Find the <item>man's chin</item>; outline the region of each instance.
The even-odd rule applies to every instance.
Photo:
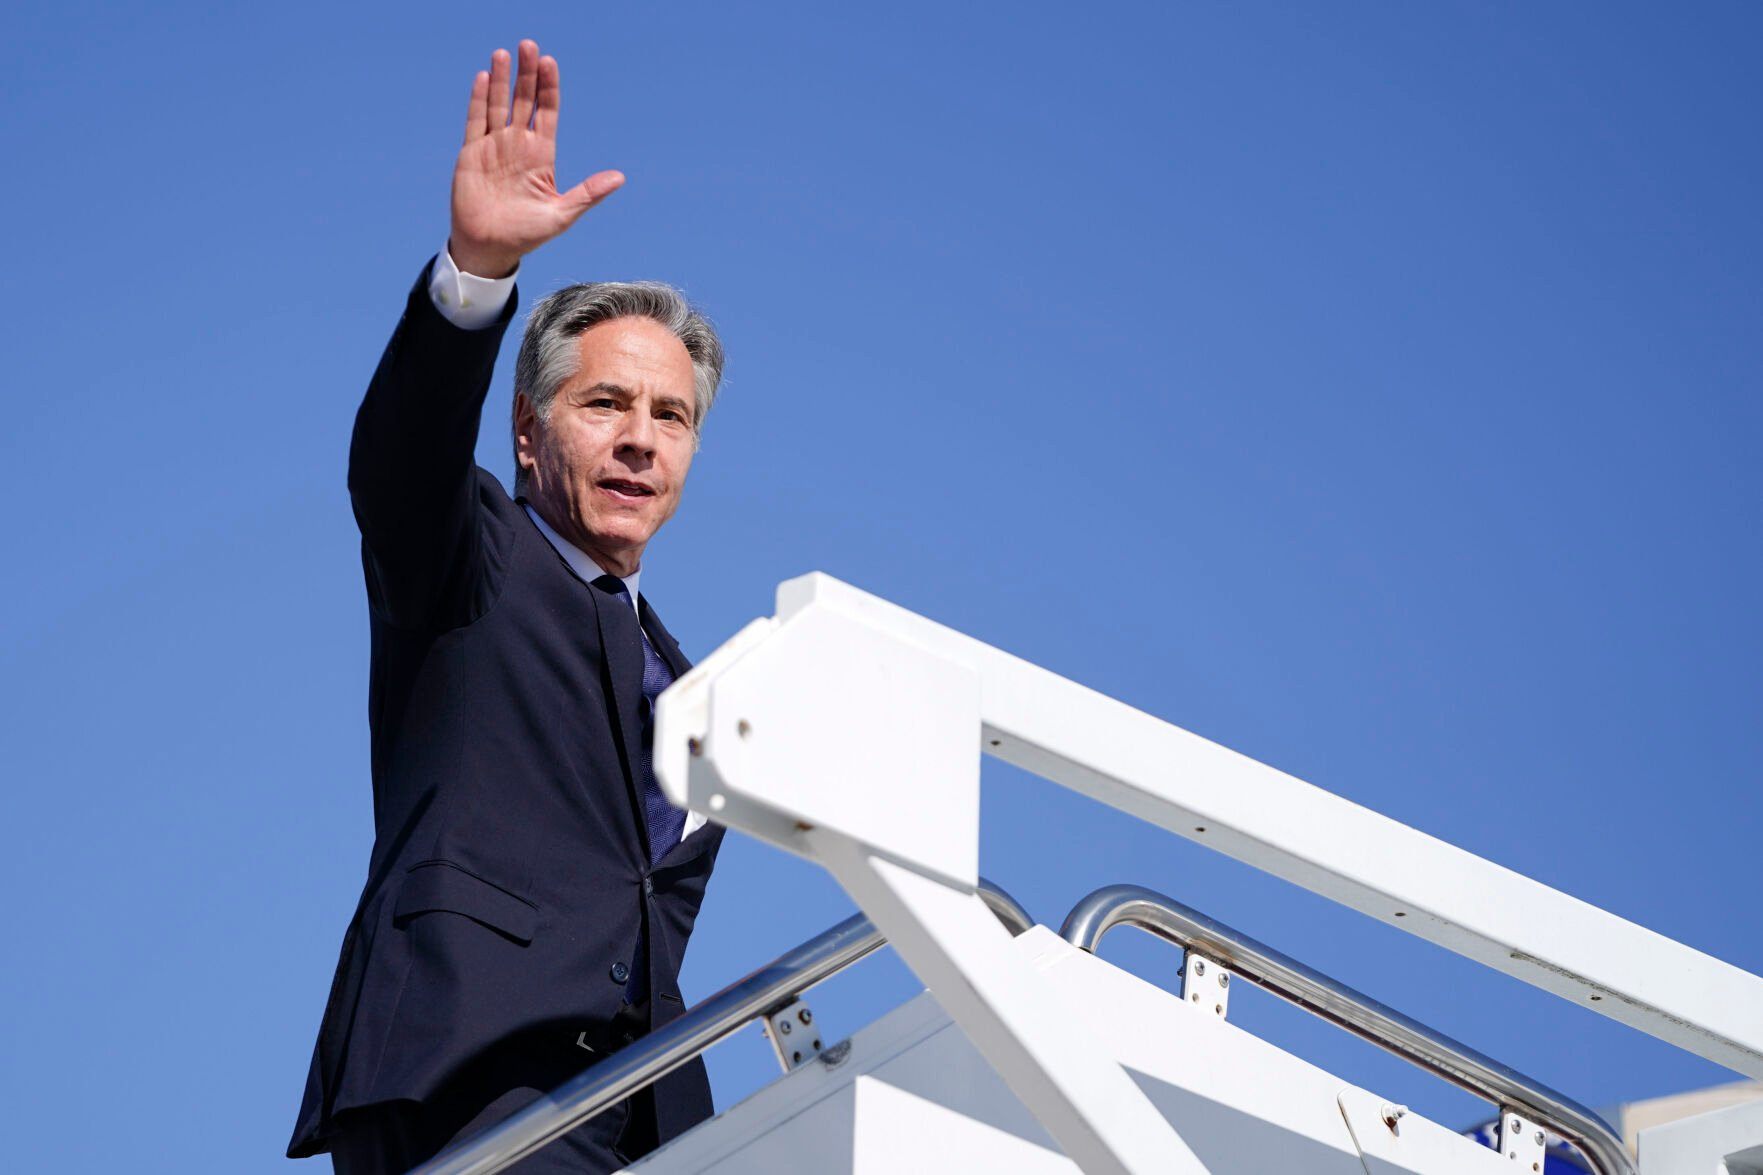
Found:
[[[612,554],[627,555],[640,553],[653,533],[653,528],[638,526],[613,526],[592,529],[587,537],[596,549]]]

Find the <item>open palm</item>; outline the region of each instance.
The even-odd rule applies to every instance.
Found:
[[[452,186],[452,232],[449,249],[456,264],[468,273],[498,278],[514,271],[521,257],[565,231],[588,209],[622,185],[625,176],[616,171],[602,171],[566,191],[558,192],[555,176],[555,145],[560,99],[560,72],[555,58],[540,55],[535,41],[521,41],[510,104],[510,55],[499,48],[492,56],[492,70],[476,74],[471,93],[464,142],[457,161]]]

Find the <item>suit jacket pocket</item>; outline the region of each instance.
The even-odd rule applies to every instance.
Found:
[[[449,862],[436,860],[418,863],[407,871],[394,908],[394,924],[401,924],[418,914],[439,910],[464,915],[523,945],[532,941],[538,921],[538,909],[532,903]]]

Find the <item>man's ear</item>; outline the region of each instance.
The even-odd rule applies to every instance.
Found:
[[[530,475],[537,465],[537,430],[541,427],[535,407],[525,392],[516,392],[513,413],[514,418],[515,452],[517,465],[521,473]]]

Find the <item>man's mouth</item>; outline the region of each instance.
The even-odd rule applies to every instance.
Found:
[[[610,478],[601,480],[596,484],[601,488],[620,498],[633,500],[655,496],[655,489],[641,483],[625,479]]]

